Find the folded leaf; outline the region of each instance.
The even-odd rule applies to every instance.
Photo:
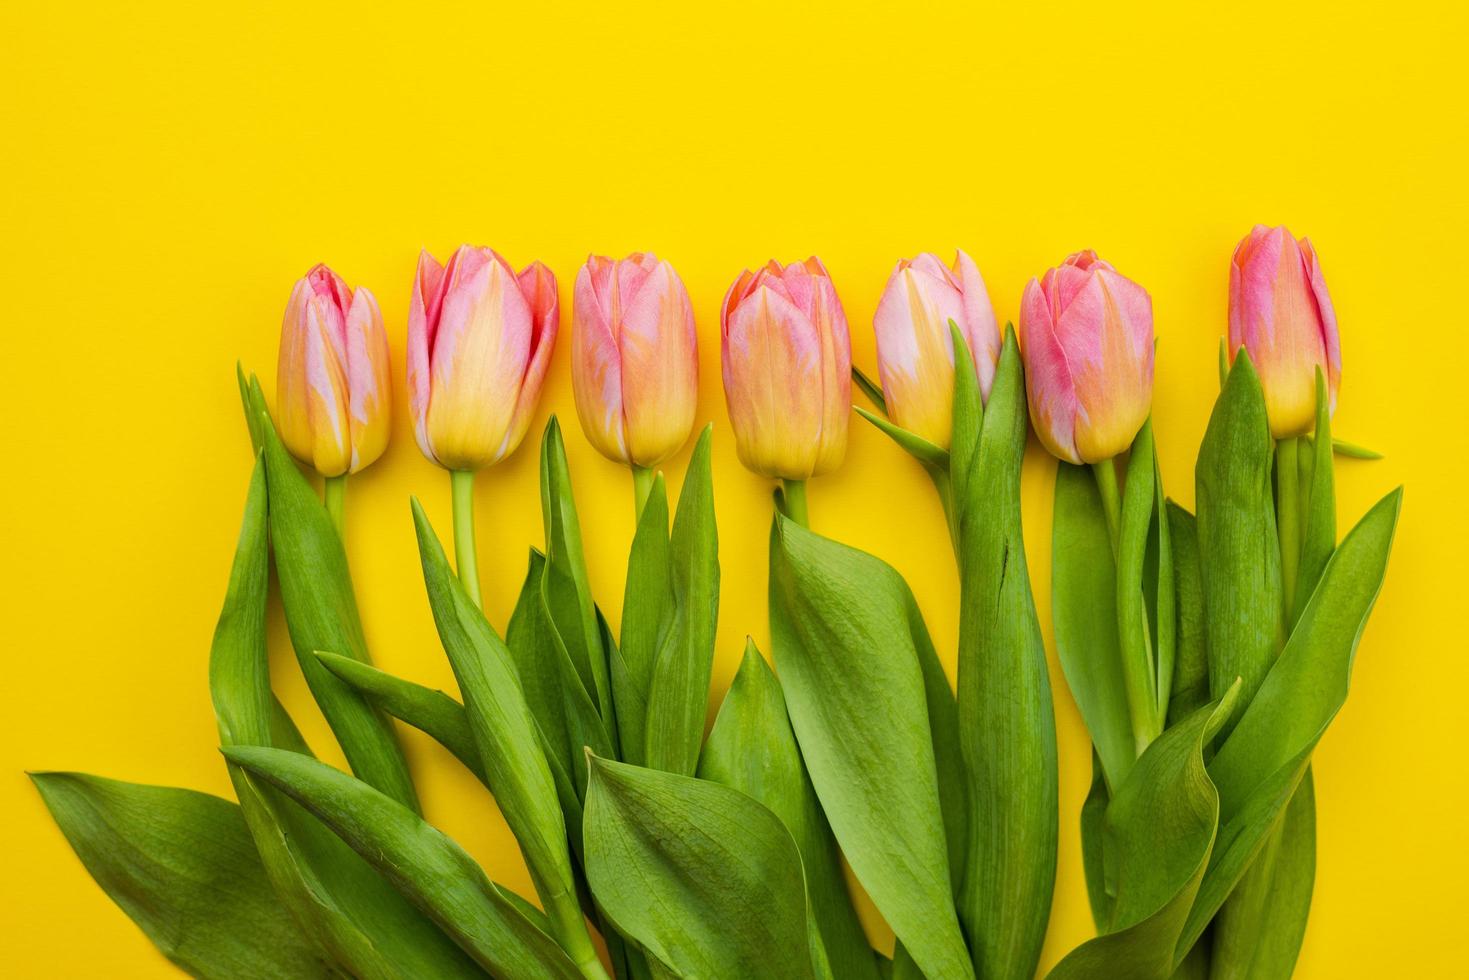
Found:
[[[836,843],[807,774],[790,723],[780,684],[751,641],[714,723],[699,763],[698,777],[739,790],[774,812],[791,834],[800,850],[813,917],[833,973],[840,978],[876,977],[876,964],[847,888]]]
[[[879,411],[886,416],[887,412],[884,396],[880,385],[854,365],[851,372],[852,379],[857,386]]]
[[[1403,494],[1400,488],[1387,495],[1368,512],[1336,549],[1288,642],[1251,703],[1210,764],[1209,772],[1219,790],[1221,828],[1214,854],[1179,947],[1180,955],[1190,948],[1240,880],[1278,822],[1306,772],[1311,752],[1346,699],[1355,650],[1383,580]]]
[[[707,713],[719,600],[719,568],[711,467],[712,426],[706,426],[696,445],[684,480],[670,538],[670,575],[673,592],[673,618],[663,633],[650,683],[646,719],[644,757],[649,767],[690,775],[695,771]]]
[[[1167,721],[1170,726],[1209,701],[1209,669],[1206,647],[1206,633],[1197,528],[1194,516],[1169,500],[1167,511],[1174,562],[1175,600],[1177,622],[1175,667],[1173,671]]]
[[[1030,586],[1021,527],[1020,477],[1027,433],[1027,412],[1020,355],[1013,330],[1007,330],[991,392],[981,414],[978,386],[966,342],[951,322],[956,357],[952,478],[958,526],[961,591],[958,669],[958,708],[961,742],[968,775],[969,838],[960,909],[976,973],[985,978],[1028,978],[1034,975],[1049,916],[1055,875],[1058,820],[1057,764],[1054,719],[1045,652]]]
[[[619,651],[611,660],[611,675],[623,761],[640,764],[644,761],[645,731],[647,706],[661,635],[673,616],[673,589],[671,579],[668,502],[663,474],[657,474],[638,521],[628,560]]]
[[[540,479],[547,562],[543,580],[543,597],[571,660],[590,698],[607,724],[613,724],[614,715],[606,655],[603,650],[583,552],[581,534],[559,422],[553,416],[546,426],[541,446]]]
[[[1239,691],[1235,686],[1221,700],[1199,710],[1163,733],[1142,755],[1108,808],[1105,827],[1106,849],[1117,868],[1112,920],[1103,934],[1072,951],[1049,975],[1054,980],[1124,977],[1133,980],[1166,980],[1174,973],[1174,947],[1207,866],[1218,820],[1218,797],[1204,767],[1203,750],[1227,718]]]
[[[817,535],[784,518],[777,518],[777,532],[771,554],[770,604],[773,645],[793,729],[825,814],[855,874],[916,963],[930,976],[971,977],[972,968],[955,913],[923,672],[907,620],[911,593],[896,571],[876,558]]]
[[[31,773],[49,811],[94,879],[170,960],[193,976],[229,980],[245,976],[286,980],[337,975],[319,947],[302,933],[273,891],[238,806],[214,796],[187,790],[131,784],[78,773]]]
[[[923,437],[899,426],[883,416],[859,407],[854,410],[861,416],[889,437],[900,447],[926,466],[942,468],[947,468],[949,464],[949,454],[943,448],[932,443]]]
[[[575,744],[568,732],[561,683],[561,671],[557,661],[557,643],[555,626],[550,622],[545,599],[546,555],[532,547],[529,556],[526,577],[506,629],[505,644],[512,655],[526,700],[547,744],[546,754],[569,773],[573,765],[581,767],[580,746]],[[578,675],[577,687],[586,690]]]
[[[298,805],[233,765],[228,770],[262,865],[284,908],[335,962],[357,977],[372,978],[407,975],[470,976],[479,972],[471,960],[341,841]],[[273,744],[300,754],[307,751],[298,731],[271,693],[265,627],[268,580],[266,462],[256,461],[229,584],[210,650],[210,686],[222,744]]]
[[[270,536],[289,634],[303,675],[355,774],[417,812],[419,806],[407,764],[389,720],[314,658],[315,651],[327,650],[364,662],[370,662],[345,554],[340,539],[323,505],[290,457],[271,423],[257,382],[250,392],[261,434],[269,488]]]
[[[482,768],[468,719],[461,704],[443,691],[431,689],[394,676],[367,664],[331,653],[320,652],[316,656],[328,669],[388,714],[429,735],[442,745],[472,772],[483,780]]]
[[[616,927],[677,975],[691,977],[815,977],[801,858],[795,842],[776,814],[740,791],[705,781],[592,757],[585,826],[588,879],[599,903]]]
[[[1273,453],[1262,388],[1247,353],[1239,352],[1210,419],[1196,465],[1197,526],[1212,696],[1217,697],[1239,677],[1244,681],[1236,712],[1249,705],[1284,640],[1283,597],[1271,481]],[[1233,723],[1226,723],[1223,734],[1227,735]]]
[[[580,978],[577,968],[551,937],[531,922],[487,877],[462,848],[411,811],[361,781],[305,756],[276,749],[243,746],[222,749],[228,759],[287,793],[326,824],[426,914],[483,967],[496,975]]]
[[[579,964],[584,962],[591,949],[577,898],[565,822],[555,780],[543,749],[543,739],[527,704],[512,655],[453,575],[442,547],[419,503],[413,500],[413,511],[426,585],[440,638],[456,676],[486,779],[523,852],[534,883],[558,937]]]

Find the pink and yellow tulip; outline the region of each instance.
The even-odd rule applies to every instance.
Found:
[[[1061,266],[1048,270],[1040,280],[1032,279],[1025,288],[1020,315],[1020,335],[1031,418],[1041,442],[1057,457],[1075,464],[1105,461],[1126,450],[1149,415],[1153,382],[1154,338],[1151,300],[1147,292],[1090,251],[1070,255]]]
[[[675,454],[687,439],[694,423],[698,378],[697,341],[692,307],[686,289],[671,265],[650,253],[634,253],[621,261],[592,255],[577,275],[573,294],[572,381],[578,415],[589,441],[607,458],[637,467],[652,468]]]
[[[388,344],[380,310],[371,292],[363,286],[353,290],[325,264],[318,264],[295,284],[283,319],[277,378],[277,422],[281,439],[292,454],[328,479],[359,471],[382,455],[389,441],[391,397]]]
[[[488,247],[460,246],[443,267],[426,250],[420,257],[411,300],[408,333],[408,388],[417,441],[426,457],[453,471],[472,471],[496,463],[515,450],[526,433],[535,410],[558,329],[559,313],[556,279],[539,261],[516,274],[505,259]]]
[[[850,410],[851,362],[849,330],[843,308],[824,265],[814,257],[786,266],[774,261],[754,272],[745,270],[727,292],[721,311],[722,369],[727,403],[739,457],[746,467],[763,476],[797,482],[835,469],[844,458]]]
[[[1308,238],[1295,239],[1286,228],[1258,225],[1236,247],[1231,266],[1229,301],[1229,344],[1232,358],[1242,346],[1247,350],[1262,384],[1272,434],[1279,440],[1305,434],[1313,429],[1315,417],[1315,372],[1319,367],[1326,377],[1330,403],[1334,410],[1341,374],[1341,358],[1336,318],[1317,254]]]
[[[988,397],[1001,349],[996,318],[982,278],[974,261],[960,250],[951,269],[930,252],[900,261],[889,279],[874,316],[879,372],[888,413],[893,422],[942,448],[949,448],[952,431],[954,353],[949,321],[953,320],[969,344],[983,396]]]

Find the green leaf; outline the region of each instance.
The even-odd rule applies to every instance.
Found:
[[[564,649],[558,654],[558,640],[546,609],[544,586],[547,560],[545,554],[531,548],[525,579],[506,629],[505,644],[512,655],[526,700],[545,740],[548,759],[553,759],[569,772],[573,762],[580,766],[580,746],[573,744],[566,722],[558,656],[565,656]],[[586,689],[578,678],[577,686]]]
[[[1093,746],[1092,757],[1092,778],[1088,794],[1083,803],[1079,819],[1084,877],[1094,924],[1100,932],[1105,929],[1112,918],[1113,897],[1108,888],[1104,849],[1105,818],[1110,799],[1100,757]]]
[[[425,580],[438,632],[459,686],[486,779],[523,852],[534,883],[561,942],[579,963],[590,948],[577,899],[561,799],[543,748],[543,738],[526,701],[513,657],[453,575],[442,547],[419,503],[413,500],[413,511]]]
[[[674,600],[673,619],[663,634],[649,688],[645,733],[645,760],[650,767],[691,776],[695,772],[707,713],[719,599],[719,568],[711,468],[712,426],[706,426],[696,445],[682,487],[670,539],[670,575]]]
[[[740,667],[724,699],[700,759],[698,777],[739,790],[774,812],[797,843],[805,873],[812,914],[833,973],[842,978],[876,977],[876,964],[846,886],[836,843],[807,774],[790,723],[780,683],[750,640]]]
[[[1236,685],[1219,701],[1199,710],[1165,732],[1146,749],[1109,806],[1106,818],[1106,848],[1116,866],[1116,889],[1111,921],[1102,935],[1074,949],[1049,975],[1054,980],[1124,977],[1140,980],[1165,980],[1174,973],[1174,947],[1207,866],[1217,824],[1220,801],[1204,767],[1203,750],[1227,718],[1239,693]]]
[[[857,406],[855,411],[890,438],[900,447],[926,466],[946,469],[949,464],[949,453],[921,436],[899,426],[882,416]]]
[[[879,411],[886,415],[887,411],[885,400],[881,387],[863,372],[854,365],[851,372],[853,381]]]
[[[1342,456],[1364,460],[1379,460],[1385,458],[1383,453],[1340,439],[1332,439],[1332,446],[1335,453]]]
[[[1291,637],[1231,735],[1224,742],[1208,768],[1219,790],[1221,830],[1211,863],[1179,948],[1181,954],[1192,946],[1261,849],[1306,772],[1311,752],[1346,699],[1355,650],[1383,580],[1403,494],[1400,488],[1387,495],[1368,512],[1337,548]]]
[[[1166,505],[1174,563],[1177,628],[1177,648],[1167,718],[1168,725],[1175,724],[1209,701],[1209,670],[1206,648],[1206,633],[1197,528],[1194,515],[1170,501]]]
[[[896,571],[878,559],[807,531],[788,519],[779,518],[771,554],[770,603],[773,644],[791,720],[806,765],[827,818],[858,880],[919,966],[930,976],[972,976],[969,958],[955,913],[924,676],[907,618],[912,595]]]
[[[228,980],[242,976],[289,979],[336,975],[318,947],[303,935],[272,889],[240,810],[233,803],[195,791],[132,784],[79,773],[54,772],[29,774],[50,812],[93,879],[171,961],[192,976]]]
[[[285,797],[232,765],[228,770],[262,865],[282,904],[308,934],[345,970],[364,979],[408,975],[465,976],[479,973],[473,963],[430,922],[419,914],[381,877],[314,818]],[[266,462],[256,461],[230,580],[210,651],[210,686],[222,744],[274,744],[301,754],[307,751],[298,731],[271,693],[265,627],[268,582]]]
[[[283,446],[270,420],[257,382],[251,395],[263,442],[270,501],[269,514],[271,542],[289,634],[303,675],[355,774],[417,812],[419,806],[405,758],[389,720],[314,658],[317,650],[332,651],[366,663],[370,661],[343,546],[327,512]]]
[[[955,870],[963,867],[968,838],[969,810],[957,704],[954,692],[935,649],[913,594],[906,593],[907,623],[917,653],[924,682],[926,704],[934,755],[953,891],[957,898],[962,884]]]
[[[1302,484],[1307,490],[1306,511],[1302,525],[1304,530],[1295,596],[1296,608],[1291,612],[1290,623],[1292,627],[1299,619],[1336,545],[1336,505],[1330,431],[1330,403],[1323,374],[1318,367],[1316,375],[1317,404],[1315,438],[1309,452],[1301,454],[1311,459],[1311,481]]]
[[[1284,636],[1282,584],[1271,481],[1273,453],[1263,393],[1247,352],[1239,351],[1213,412],[1196,463],[1197,528],[1204,602],[1211,691],[1216,698],[1238,678],[1244,680],[1237,711],[1249,704],[1280,648]],[[1227,722],[1223,731],[1226,736],[1233,724]]]
[[[542,590],[546,606],[584,687],[604,720],[611,724],[614,718],[606,655],[603,649],[590,587],[563,439],[558,421],[553,415],[546,427],[541,446],[540,477],[547,561]]]
[[[486,876],[474,861],[457,844],[409,810],[368,785],[315,760],[279,749],[242,746],[222,749],[227,758],[280,789],[316,815],[436,923],[479,964],[496,975],[580,978],[577,967],[546,933],[531,922]]]
[[[1096,750],[1107,785],[1120,786],[1135,761],[1135,748],[1125,690],[1118,639],[1116,566],[1101,496],[1089,467],[1059,462],[1056,476],[1052,548],[1052,619],[1058,659]]]
[[[661,472],[656,475],[638,522],[629,554],[619,651],[611,660],[611,677],[623,760],[639,765],[644,761],[645,731],[647,705],[663,627],[671,621],[673,606],[669,534],[669,512],[665,482]]]
[[[794,840],[776,815],[744,793],[719,784],[592,757],[585,826],[588,879],[602,909],[617,928],[681,977],[813,977],[814,972],[801,858]]]
[[[448,694],[396,677],[370,665],[332,653],[318,652],[317,657],[328,669],[388,714],[429,735],[451,752],[465,767],[483,780],[483,772],[468,719],[462,705]]]
[[[956,359],[956,382],[952,474],[958,526],[961,590],[958,672],[958,711],[970,800],[969,838],[960,912],[973,954],[975,971],[984,978],[1029,978],[1035,972],[1050,910],[1056,863],[1058,804],[1055,727],[1045,652],[1030,586],[1021,527],[1020,476],[1027,434],[1027,412],[1020,355],[1013,330],[1007,330],[994,382],[982,419],[977,419],[978,387],[966,343],[951,323]]]

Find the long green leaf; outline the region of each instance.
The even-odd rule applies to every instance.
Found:
[[[1315,440],[1309,451],[1311,462],[1311,480],[1303,485],[1308,489],[1303,523],[1304,533],[1295,594],[1297,607],[1291,612],[1290,623],[1293,627],[1303,611],[1336,545],[1336,506],[1330,428],[1330,401],[1324,377],[1318,368],[1316,380],[1317,403]]]
[[[1092,778],[1088,794],[1082,805],[1079,822],[1084,876],[1094,924],[1100,932],[1112,921],[1113,897],[1108,888],[1104,835],[1106,814],[1110,799],[1101,760],[1093,746],[1092,757]]]
[[[1058,659],[1100,760],[1106,784],[1120,787],[1136,758],[1118,644],[1116,567],[1105,514],[1095,479],[1087,467],[1060,462],[1057,468],[1053,524],[1052,573],[1052,618]]]
[[[674,617],[663,635],[650,683],[646,720],[644,757],[650,767],[687,775],[695,771],[707,713],[719,598],[719,568],[711,467],[712,426],[706,426],[695,446],[681,491],[670,539],[670,563],[674,605]]]
[[[957,871],[963,867],[968,838],[969,809],[956,698],[913,595],[910,590],[907,594],[907,625],[917,653],[924,682],[925,696],[951,872],[951,884],[957,897],[962,886]]]
[[[1244,681],[1237,712],[1249,704],[1279,650],[1284,634],[1281,573],[1270,478],[1273,454],[1263,392],[1248,354],[1242,350],[1236,357],[1210,419],[1196,465],[1197,528],[1206,623],[1211,693],[1216,699],[1238,677]],[[1226,723],[1223,733],[1227,736],[1232,723]]]
[[[233,765],[228,770],[246,822],[267,875],[283,905],[311,938],[348,972],[363,978],[387,978],[405,975],[470,976],[480,972],[463,953],[364,862],[315,819],[290,800]],[[256,461],[229,584],[210,651],[210,686],[222,744],[272,744],[301,754],[307,751],[298,731],[271,693],[265,627],[268,582],[266,462]]]
[[[227,758],[288,794],[324,822],[447,933],[479,964],[496,975],[580,978],[577,967],[547,934],[530,921],[490,880],[462,848],[411,811],[362,782],[308,757],[277,749],[243,746],[223,749]]]
[[[588,694],[607,724],[614,724],[610,680],[588,576],[563,439],[557,419],[553,416],[546,426],[541,445],[540,476],[547,563],[543,579],[543,597],[571,660]]]
[[[656,475],[639,519],[629,554],[619,646],[610,663],[622,760],[640,765],[644,759],[647,705],[662,632],[673,616],[673,589],[671,578],[668,500],[662,472]]]
[[[302,933],[273,891],[238,806],[216,797],[188,790],[132,784],[79,773],[31,773],[32,780],[56,822],[93,878],[168,959],[193,976],[229,980],[245,976],[286,980],[337,975],[318,947]]]
[[[1175,944],[1206,869],[1215,834],[1219,809],[1218,795],[1206,772],[1202,751],[1227,718],[1239,689],[1235,686],[1220,701],[1199,710],[1165,732],[1147,748],[1109,806],[1106,821],[1106,848],[1116,862],[1116,893],[1111,922],[1103,934],[1072,951],[1050,974],[1052,980],[1091,980],[1117,977],[1132,980],[1165,980],[1173,974]]]
[[[867,410],[859,406],[854,409],[859,415],[885,434],[901,448],[926,466],[942,468],[947,468],[949,464],[949,453],[941,447],[934,444],[923,437],[899,426],[882,415]]]
[[[456,676],[486,779],[525,856],[535,886],[559,938],[579,964],[591,950],[577,899],[564,815],[541,736],[525,698],[512,655],[453,575],[442,547],[419,503],[413,500],[413,513],[426,585],[440,639]]]
[[[698,777],[743,791],[776,814],[790,832],[800,850],[813,916],[832,970],[840,978],[876,978],[875,961],[847,889],[835,841],[805,769],[790,723],[780,683],[750,640],[739,669],[719,711],[699,763]]]
[[[547,743],[546,754],[569,772],[573,764],[580,766],[580,746],[573,744],[566,722],[554,625],[549,620],[545,599],[546,555],[532,547],[529,555],[526,576],[506,629],[505,644],[514,659],[526,700]]]
[[[958,710],[970,800],[969,840],[960,909],[976,972],[985,978],[1027,978],[1034,975],[1048,921],[1055,875],[1058,825],[1057,763],[1054,719],[1045,653],[1029,580],[1021,527],[1020,476],[1027,431],[1027,412],[1020,355],[1013,330],[1007,330],[990,396],[977,425],[978,387],[965,341],[951,323],[956,360],[953,466],[954,505],[958,516],[961,599],[958,675]]]
[[[973,972],[955,913],[923,671],[907,620],[911,592],[896,571],[876,558],[817,535],[784,518],[780,518],[771,556],[770,604],[773,645],[792,725],[818,797],[854,873],[914,960],[928,976],[969,977]]]
[[[585,825],[588,879],[601,907],[618,928],[682,977],[814,977],[813,957],[800,853],[790,833],[775,814],[742,792],[715,783],[592,757]]]
[[[389,720],[315,659],[315,652],[323,649],[370,663],[345,553],[328,513],[283,446],[268,416],[258,384],[250,392],[262,439],[269,489],[270,536],[289,634],[303,675],[355,774],[417,812],[419,806],[407,764]]]

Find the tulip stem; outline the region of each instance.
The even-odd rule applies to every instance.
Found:
[[[651,492],[655,477],[655,472],[652,468],[633,464],[631,468],[633,481],[635,501],[635,521],[639,521]]]
[[[809,520],[805,480],[783,480],[784,509],[787,517],[804,527],[809,528]]]
[[[476,607],[482,608],[482,602],[477,567],[473,499],[474,471],[451,471],[452,507],[456,562],[458,574],[465,591]]]
[[[338,476],[325,478],[323,492],[324,504],[339,537],[344,537],[344,505],[347,474],[342,474]]]
[[[1300,551],[1299,449],[1300,438],[1292,437],[1279,440],[1276,449],[1277,501],[1277,527],[1280,544],[1282,585],[1285,609],[1288,615],[1294,608],[1294,595],[1297,581]]]
[[[1115,558],[1119,549],[1121,510],[1121,504],[1114,460],[1109,458],[1092,464],[1102,502],[1113,552]]]
[[[938,466],[925,466],[939,496],[956,559],[960,556],[960,543],[959,528],[952,498],[952,481],[947,468]]]

